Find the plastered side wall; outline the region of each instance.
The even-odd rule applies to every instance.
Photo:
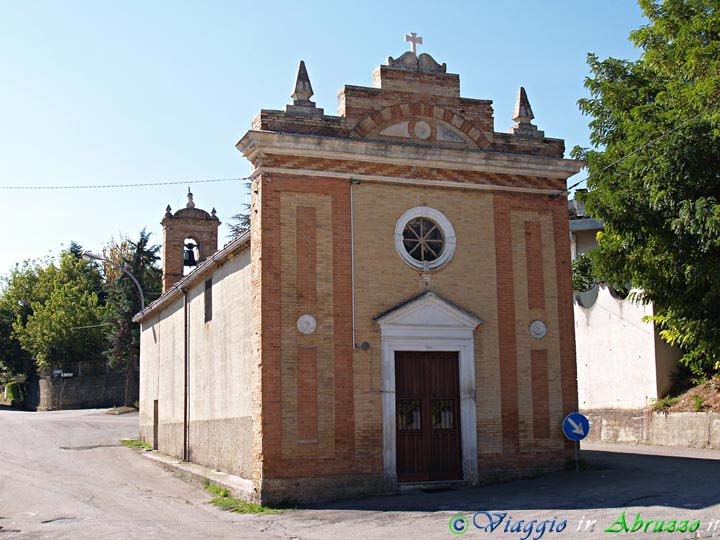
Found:
[[[643,408],[653,399],[658,398],[658,390],[664,391],[675,363],[673,352],[658,347],[654,325],[650,322],[643,322],[643,317],[652,315],[652,304],[644,305],[614,297],[605,285],[599,287],[597,299],[591,307],[586,308],[576,302],[574,306],[575,315],[578,376],[578,389],[581,409],[624,409]],[[656,355],[663,356],[656,363]],[[659,380],[665,381],[659,387]]]
[[[160,312],[143,322],[141,328],[140,363],[140,412],[139,417],[141,438],[147,442],[157,446],[160,452],[182,459],[183,455],[183,397],[184,375],[183,350],[183,301],[181,296]],[[153,424],[154,420],[154,400],[158,400],[158,416],[159,424],[157,441],[154,440]]]
[[[252,423],[251,404],[255,373],[251,344],[251,315],[250,252],[245,249],[216,269],[212,275],[212,320],[204,322],[205,283],[202,279],[188,291],[189,353],[189,443],[190,460],[196,463],[249,478],[252,467]],[[183,448],[184,356],[183,351],[184,325],[183,302],[181,297],[169,306],[143,323],[141,339],[141,404],[140,421],[142,438],[151,443],[153,438],[153,400],[158,399],[159,411],[158,450],[163,453],[182,458]]]
[[[579,231],[576,231],[572,233],[574,237],[575,245],[576,255],[585,254],[597,246],[597,242],[596,238],[597,232],[596,230],[583,230]]]

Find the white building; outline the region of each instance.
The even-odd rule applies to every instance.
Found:
[[[605,284],[597,284],[590,291],[575,294],[574,308],[579,406],[581,410],[608,409],[634,409],[647,407],[651,401],[666,395],[672,385],[672,376],[681,352],[663,341],[653,323],[644,318],[653,314],[653,305],[640,303],[625,299]],[[574,199],[569,201],[571,250],[573,260],[596,246],[596,233],[602,229],[602,223],[585,215],[584,204]]]

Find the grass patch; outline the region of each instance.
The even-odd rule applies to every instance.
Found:
[[[705,405],[705,398],[701,396],[697,395],[693,396],[692,397],[692,402],[693,400],[692,406],[695,411],[700,411],[704,409]]]
[[[678,402],[678,398],[674,397],[666,396],[666,397],[659,399],[653,401],[650,406],[651,410],[657,413],[667,413],[670,408]]]
[[[138,448],[148,450],[152,449],[151,445],[145,442],[140,439],[125,439],[120,442],[125,446],[131,448]]]
[[[232,497],[227,489],[205,480],[204,486],[206,490],[214,495],[211,501],[212,504],[223,510],[236,513],[251,514],[276,514],[280,512],[279,509],[267,507],[253,503],[248,502]]]

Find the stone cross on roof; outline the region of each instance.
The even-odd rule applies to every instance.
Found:
[[[417,54],[416,47],[419,44],[423,44],[423,40],[421,36],[419,36],[414,31],[409,34],[405,34],[405,42],[411,42],[411,49],[413,54]]]

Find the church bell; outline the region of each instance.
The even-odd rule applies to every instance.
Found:
[[[183,246],[185,247],[183,255],[183,262],[184,266],[196,266],[197,264],[195,257],[194,249],[196,245],[192,243],[188,243]]]

